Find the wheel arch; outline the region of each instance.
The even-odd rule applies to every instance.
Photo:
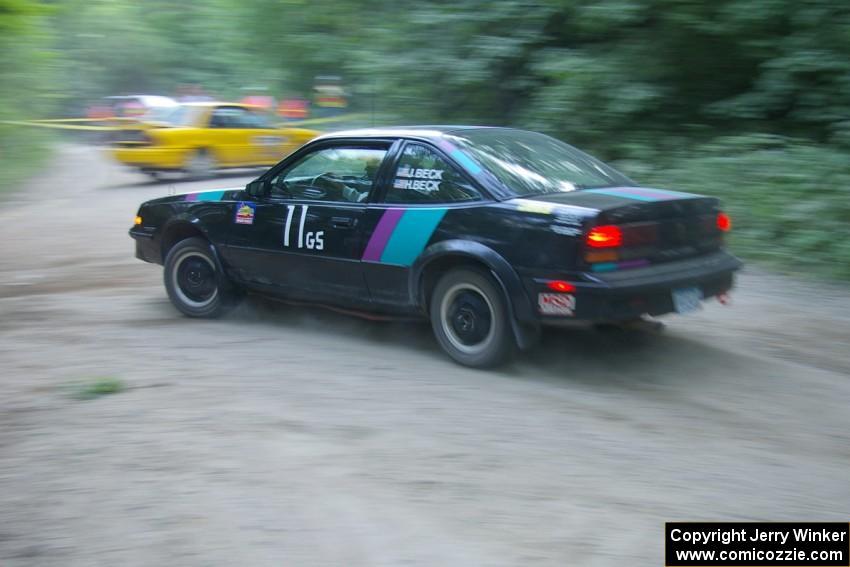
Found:
[[[187,216],[180,215],[171,220],[162,228],[159,240],[160,252],[163,263],[171,248],[179,242],[188,238],[197,237],[210,241],[209,237],[201,227],[197,219]]]
[[[428,248],[417,260],[411,268],[409,283],[410,296],[424,312],[428,312],[430,296],[440,276],[450,270],[462,266],[477,266],[491,273],[502,290],[507,304],[512,330],[518,346],[522,349],[527,349],[535,342],[539,334],[539,322],[519,276],[510,264],[499,253],[479,242],[460,240],[448,240],[436,244]]]

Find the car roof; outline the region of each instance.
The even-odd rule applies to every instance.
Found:
[[[213,101],[190,101],[188,102],[180,102],[181,105],[193,107],[217,107],[222,106],[246,108],[247,109],[259,109],[263,108],[257,105],[235,102]]]
[[[514,130],[509,128],[469,125],[419,125],[415,126],[399,126],[366,128],[338,131],[322,135],[316,139],[327,140],[339,138],[416,138],[430,140],[437,140],[448,134],[466,131],[483,129],[500,130]]]
[[[153,107],[176,107],[178,102],[169,97],[158,95],[116,95],[104,97],[107,100],[136,100],[146,106]]]

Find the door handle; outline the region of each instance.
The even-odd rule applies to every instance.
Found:
[[[338,229],[349,229],[353,228],[356,224],[356,219],[351,217],[331,217],[331,227]]]

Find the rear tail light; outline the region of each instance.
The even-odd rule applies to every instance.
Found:
[[[723,212],[717,213],[716,221],[716,225],[718,229],[722,232],[727,232],[731,230],[732,226],[732,222],[730,216]]]
[[[557,292],[568,293],[575,291],[575,286],[566,281],[558,280],[554,280],[547,283],[547,287],[552,290]]]
[[[617,226],[613,225],[604,225],[594,227],[586,234],[586,244],[592,248],[611,248],[621,246],[623,241],[621,229]]]

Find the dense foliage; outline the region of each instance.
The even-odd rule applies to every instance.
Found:
[[[52,72],[51,36],[46,21],[47,7],[30,0],[0,0],[0,76],[0,188],[12,184],[28,173],[35,160],[31,156],[38,156],[43,137],[39,132],[22,130],[2,122],[18,119],[22,116],[40,116],[49,109],[55,83]]]
[[[168,0],[0,0],[1,116],[43,115],[49,102],[57,113],[77,112],[101,95],[133,92],[170,93],[180,84],[193,83],[224,97],[239,97],[243,86],[261,86],[280,96],[308,96],[316,74],[342,75],[356,110],[374,111],[379,122],[464,122],[517,125],[551,133],[620,163],[637,180],[723,196],[737,219],[737,250],[779,261],[802,252],[814,269],[850,278],[850,248],[835,232],[846,233],[850,210],[846,153],[850,145],[850,4],[836,0],[557,0],[487,2],[478,0],[400,2],[384,0],[207,0],[187,3]],[[0,129],[0,143],[7,148],[10,132]]]

